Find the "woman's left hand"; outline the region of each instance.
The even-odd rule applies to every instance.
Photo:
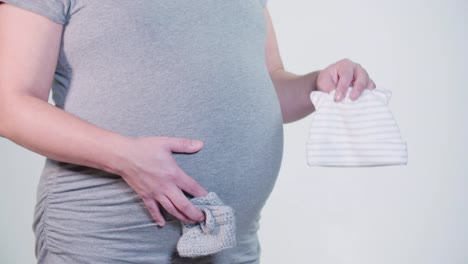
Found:
[[[320,71],[317,81],[317,90],[329,93],[334,89],[336,89],[335,94],[335,101],[340,102],[345,96],[349,87],[353,87],[349,96],[351,100],[356,100],[362,93],[366,89],[375,89],[376,86],[372,79],[370,79],[366,70],[359,64],[348,59],[344,59],[335,63]]]

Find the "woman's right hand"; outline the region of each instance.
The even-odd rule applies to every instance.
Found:
[[[121,170],[121,176],[140,196],[149,212],[158,225],[162,226],[165,224],[165,220],[158,206],[160,205],[165,208],[167,212],[183,222],[194,224],[194,223],[204,221],[204,213],[193,205],[182,191],[184,191],[196,197],[205,196],[208,192],[192,178],[185,173],[178,165],[173,157],[172,152],[176,152],[193,153],[199,151],[203,145],[202,141],[183,138],[165,137],[143,137],[139,138],[129,138],[129,143],[127,149],[128,162]]]

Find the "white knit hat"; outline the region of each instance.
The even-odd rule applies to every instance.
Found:
[[[349,88],[346,97],[340,102],[335,102],[334,97],[335,90],[329,93],[314,90],[309,96],[316,109],[312,115],[306,148],[308,166],[338,166],[342,167],[353,166],[369,166],[402,165],[407,164],[407,147],[400,134],[399,128],[388,106],[391,95],[390,91],[382,89],[376,89],[372,90],[366,89],[356,101],[352,101],[349,97],[351,90]]]

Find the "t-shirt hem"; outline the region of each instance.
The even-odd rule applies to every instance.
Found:
[[[18,0],[0,0],[0,2],[3,2],[26,10],[37,14],[43,16],[56,23],[63,25],[67,22],[65,18],[63,17],[58,17],[51,12],[50,11],[50,10],[45,9],[40,5],[30,1],[25,3],[24,1]]]

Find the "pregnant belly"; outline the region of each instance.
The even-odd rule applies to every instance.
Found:
[[[256,221],[259,213],[274,186],[281,164],[283,148],[283,124],[278,100],[270,78],[250,78],[246,75],[243,79],[210,78],[203,81],[186,78],[179,80],[176,85],[162,85],[166,89],[128,89],[127,83],[116,83],[108,86],[113,87],[114,91],[98,90],[93,92],[91,98],[86,88],[71,91],[64,109],[100,127],[132,137],[155,136],[184,137],[204,140],[204,146],[199,152],[190,154],[174,153],[174,157],[181,168],[209,191],[215,191],[224,202],[234,208],[239,221],[244,221],[246,226]],[[96,230],[144,225],[152,222],[139,198],[121,178],[89,168],[81,168],[77,166],[49,164],[51,169],[44,171],[43,178],[50,178],[50,187],[49,222],[60,229],[81,229],[85,221],[90,230]],[[131,218],[119,218],[122,214],[135,216]],[[62,212],[66,212],[67,217],[63,217]]]

